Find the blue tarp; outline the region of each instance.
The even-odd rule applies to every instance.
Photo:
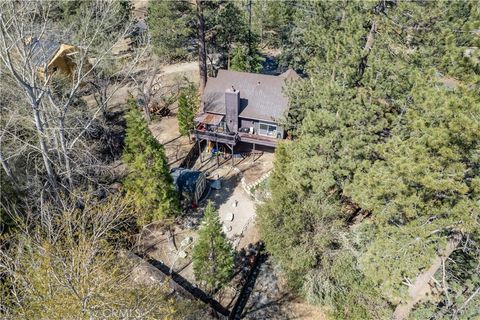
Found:
[[[202,172],[184,168],[174,168],[171,172],[175,184],[179,193],[186,192],[194,194],[196,189],[196,185],[198,180],[202,174]]]

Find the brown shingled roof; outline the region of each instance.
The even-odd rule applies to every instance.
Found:
[[[289,69],[283,73],[278,76],[283,78],[288,81],[291,80],[296,80],[300,78],[300,77],[294,70],[290,68],[291,69]]]
[[[241,105],[239,113],[239,117],[269,121],[275,121],[285,115],[288,105],[288,100],[283,91],[286,80],[294,80],[299,78],[295,71],[290,70],[278,76],[223,70],[219,70],[217,77],[213,78],[209,77],[204,92],[202,100],[204,112],[221,114],[225,114],[225,91],[233,87],[240,91]]]

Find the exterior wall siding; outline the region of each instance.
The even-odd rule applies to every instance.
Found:
[[[253,127],[254,129],[255,135],[258,131],[258,127],[259,128],[257,120],[245,119],[239,118],[240,126],[241,128],[246,127],[251,128],[249,127]]]
[[[276,124],[277,123],[266,121],[262,121],[250,119],[240,118],[239,119],[240,128],[247,127],[253,127],[254,129],[254,134],[258,134],[259,128],[259,123],[262,122],[260,123],[272,124],[277,126],[277,134],[280,133],[282,138],[286,137],[285,136],[284,133],[284,129]]]

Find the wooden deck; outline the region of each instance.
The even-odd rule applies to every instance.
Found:
[[[197,140],[205,140],[232,145],[235,145],[237,142],[237,135],[235,134],[232,135],[224,133],[215,132],[200,130],[195,130],[195,136]]]
[[[239,142],[243,142],[248,143],[265,146],[271,147],[275,147],[279,139],[264,136],[246,133],[229,134],[223,133],[200,130],[195,130],[195,136],[197,140],[206,140],[214,142],[222,143],[234,146]]]
[[[272,147],[275,147],[278,141],[278,139],[264,136],[246,133],[238,133],[239,141],[244,142],[260,145]]]

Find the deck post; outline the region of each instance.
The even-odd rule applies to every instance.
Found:
[[[252,158],[252,163],[256,162],[255,161],[255,143],[253,143],[253,147]]]
[[[216,151],[215,155],[217,164],[217,168],[219,168],[219,153],[218,144],[218,140],[214,141],[216,142]]]
[[[203,157],[201,147],[201,143],[197,135],[197,140],[198,146],[200,157],[201,163],[203,163]]]

